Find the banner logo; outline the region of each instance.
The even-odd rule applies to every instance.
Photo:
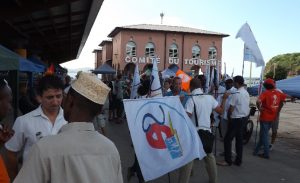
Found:
[[[146,113],[143,115],[142,126],[144,133],[145,133],[148,144],[153,148],[158,149],[168,149],[169,152],[172,159],[174,159],[182,156],[183,155],[182,148],[180,144],[180,141],[177,132],[177,130],[173,128],[172,120],[170,116],[170,112],[168,110],[168,120],[169,124],[168,125],[166,124],[165,111],[161,105],[159,105],[159,109],[160,109],[162,115],[162,119],[161,121],[157,119],[154,115],[150,113]]]

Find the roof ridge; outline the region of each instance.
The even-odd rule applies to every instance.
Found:
[[[213,35],[225,37],[230,36],[227,34],[221,33],[219,32],[206,30],[192,27],[181,26],[175,25],[156,24],[155,24],[136,24],[132,25],[128,25],[115,27],[115,28],[109,35],[109,36],[113,36],[114,34],[122,29],[130,29],[141,30],[158,31],[177,32],[183,32],[188,33]]]

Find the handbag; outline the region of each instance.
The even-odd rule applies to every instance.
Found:
[[[198,132],[198,134],[202,142],[204,151],[208,154],[208,153],[212,153],[214,141],[215,136],[214,138],[214,136],[211,132],[207,130],[199,129]]]
[[[208,153],[212,153],[214,141],[215,137],[214,136],[211,132],[207,130],[199,129],[198,132],[198,134],[202,142],[204,151],[208,154]],[[198,119],[196,111],[196,107],[195,102],[193,99],[194,105],[194,109],[195,117],[196,127],[198,127],[199,126]]]

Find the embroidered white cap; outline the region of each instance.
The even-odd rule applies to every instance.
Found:
[[[226,74],[225,79],[225,81],[229,80],[233,80],[230,76]]]
[[[107,98],[110,88],[98,78],[97,77],[95,74],[83,72],[81,72],[77,80],[74,81],[71,85],[72,88],[77,92],[86,98],[95,103],[103,105],[105,102]]]

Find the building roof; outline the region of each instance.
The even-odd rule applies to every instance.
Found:
[[[104,0],[69,0],[65,1],[59,0],[44,1],[28,0],[0,0],[0,43],[11,49],[20,48],[28,49],[27,50],[28,55],[33,54],[39,55],[43,60],[56,63],[61,63],[78,58],[90,32],[92,26]]]
[[[157,31],[168,32],[187,33],[196,34],[201,34],[217,36],[226,37],[230,35],[226,34],[210,31],[199,29],[194,28],[177,26],[163,25],[144,24],[139,24],[137,25],[131,25],[127,26],[117,27],[107,36],[109,37],[113,37],[117,34],[122,30],[129,30],[148,31],[152,31],[159,32]]]
[[[108,43],[112,43],[112,40],[104,40],[97,46],[103,46]]]
[[[101,52],[102,50],[102,48],[97,48],[99,49],[94,49],[92,53]]]

